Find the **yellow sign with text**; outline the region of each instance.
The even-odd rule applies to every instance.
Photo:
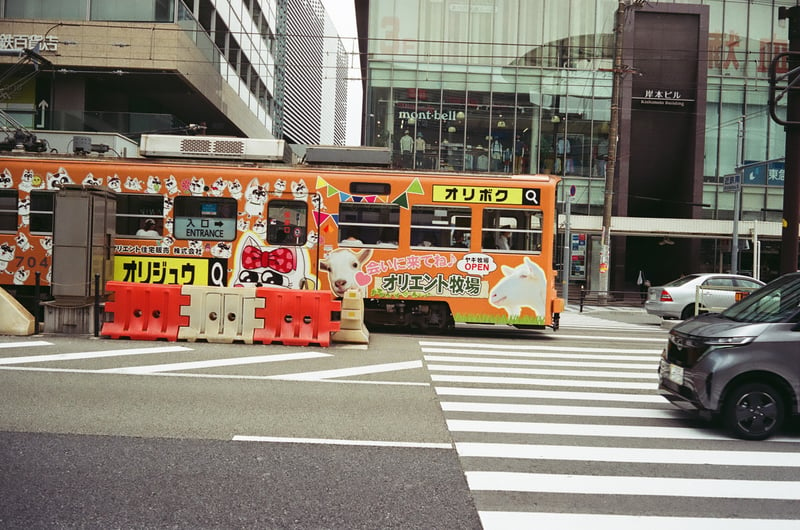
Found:
[[[160,257],[126,256],[116,255],[114,259],[114,281],[145,283],[189,285],[209,285],[209,260],[204,258],[182,258]]]
[[[433,201],[447,203],[473,203],[507,205],[529,205],[538,206],[540,202],[540,189],[532,188],[518,188],[496,187],[449,185],[433,185]]]

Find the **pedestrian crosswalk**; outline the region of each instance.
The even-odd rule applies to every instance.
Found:
[[[795,479],[800,462],[800,438],[787,435],[760,442],[733,440],[715,425],[677,409],[657,394],[657,367],[662,345],[645,332],[638,338],[595,335],[590,337],[552,335],[557,342],[499,344],[495,342],[420,340],[423,356],[485,530],[525,528],[569,529],[586,528],[642,529],[779,529],[800,527],[800,481]],[[629,332],[637,325],[627,324]]]
[[[193,377],[200,378],[302,381],[331,381],[354,382],[356,377],[364,377],[373,385],[429,386],[420,359],[365,363],[360,356],[352,358],[352,365],[343,366],[335,362],[324,369],[309,369],[305,361],[318,360],[320,367],[325,366],[324,360],[335,361],[336,355],[331,352],[307,351],[289,347],[282,353],[257,347],[243,348],[240,356],[200,343],[188,345],[162,345],[153,341],[144,346],[56,353],[49,352],[62,349],[62,341],[31,341],[0,341],[0,371],[26,371],[114,375]],[[369,379],[377,374],[393,374],[387,381]],[[406,378],[397,374],[409,374]]]
[[[590,329],[623,330],[627,331],[634,330],[646,330],[663,332],[659,325],[653,324],[645,324],[615,320],[608,318],[604,318],[603,313],[595,312],[563,312],[560,318],[560,329]],[[618,312],[622,314],[628,313],[631,314],[641,313],[641,311],[636,312]]]

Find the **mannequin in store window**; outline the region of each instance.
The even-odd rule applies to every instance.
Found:
[[[502,170],[503,146],[498,137],[494,137],[493,141],[492,141],[490,150],[491,166],[491,171],[498,172]]]
[[[557,173],[565,174],[574,172],[573,161],[571,157],[571,147],[570,140],[564,137],[557,139],[556,148],[557,162],[556,160]]]
[[[406,130],[400,140],[401,163],[403,168],[410,168],[412,167],[414,140],[411,136],[409,131]]]
[[[479,171],[488,171],[489,167],[489,157],[486,152],[483,146],[478,146],[478,153],[476,164],[476,169]]]
[[[424,166],[424,158],[427,145],[422,133],[418,131],[417,137],[415,141],[415,145],[414,149],[415,153],[415,168],[419,169]]]
[[[514,150],[514,174],[522,174],[523,159],[526,151],[525,144],[522,140],[520,135],[517,135]]]
[[[506,173],[512,173],[512,160],[513,162],[512,150],[510,147],[506,147],[503,151],[503,157],[502,161],[503,167],[503,171]]]

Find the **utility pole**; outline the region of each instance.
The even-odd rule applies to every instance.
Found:
[[[778,19],[789,19],[789,52],[780,54],[774,58],[770,66],[770,92],[769,103],[771,115],[774,121],[784,126],[786,131],[785,148],[785,168],[783,206],[783,222],[781,246],[780,274],[798,271],[798,236],[800,220],[800,148],[800,90],[797,85],[800,84],[800,6],[790,7],[779,7]],[[786,95],[786,119],[782,120],[777,116],[776,109],[779,100]],[[782,77],[777,75],[777,64],[782,57],[788,60],[788,73]],[[787,87],[778,95],[776,85],[785,83]]]
[[[611,225],[616,165],[619,128],[619,106],[621,86],[621,80],[623,73],[623,55],[624,25],[627,5],[624,1],[620,0],[618,4],[615,20],[615,44],[610,113],[608,158],[606,166],[603,216],[602,223],[599,281],[599,299],[601,304],[607,301],[610,281],[609,272],[611,233]]]
[[[734,207],[733,228],[731,250],[731,274],[739,274],[739,220],[741,216],[741,192],[742,172],[744,129],[744,119],[743,117],[738,120],[737,133],[736,178],[738,181],[734,194]]]

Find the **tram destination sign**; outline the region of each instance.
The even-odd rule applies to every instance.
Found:
[[[207,240],[230,241],[234,240],[236,236],[236,219],[226,218],[194,217],[175,217],[174,222],[174,230],[175,236],[179,239],[198,239]]]

